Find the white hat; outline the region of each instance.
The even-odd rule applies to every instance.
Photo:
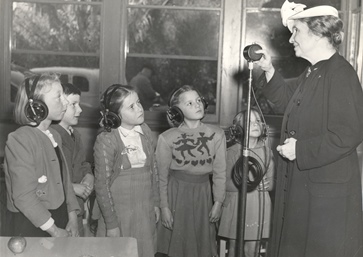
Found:
[[[325,5],[318,6],[310,8],[303,10],[307,7],[306,6],[302,4],[295,4],[294,2],[290,2],[286,0],[281,8],[281,13],[282,21],[283,25],[288,27],[291,32],[292,28],[292,20],[303,18],[321,16],[325,16],[329,15],[337,17],[339,17],[337,9],[331,6]]]
[[[289,19],[293,19],[291,20],[297,19],[311,17],[322,16],[326,16],[330,15],[332,16],[339,17],[337,9],[334,8],[334,7],[326,5],[320,5],[322,6],[318,6],[307,9],[300,12],[288,18]]]

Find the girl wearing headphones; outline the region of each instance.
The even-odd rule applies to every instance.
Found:
[[[192,86],[183,86],[175,91],[172,95],[169,102],[168,119],[177,127],[171,128],[160,135],[158,141],[156,153],[159,181],[162,216],[162,226],[159,225],[158,236],[158,251],[169,256],[202,257],[217,256],[216,235],[215,223],[220,219],[222,205],[225,195],[226,169],[226,138],[223,130],[218,127],[200,122],[205,114],[206,102]],[[213,183],[213,196],[210,184],[210,176]]]
[[[268,191],[272,190],[274,182],[274,169],[275,169],[272,150],[265,144],[265,139],[267,132],[258,110],[251,107],[249,139],[249,165],[250,169],[247,187],[246,214],[244,243],[245,257],[251,257],[258,256],[260,240],[269,237],[270,229],[271,201]],[[236,185],[239,180],[235,181],[232,179],[236,173],[241,172],[242,165],[241,160],[242,153],[243,125],[247,111],[242,111],[237,114],[233,120],[233,129],[237,143],[227,149],[227,181],[226,185],[227,191],[222,213],[218,235],[228,239],[228,257],[234,257],[235,253],[237,234],[238,204],[238,189]]]
[[[7,224],[8,228],[8,236],[48,237],[47,236],[57,237],[78,236],[77,214],[79,207],[69,175],[68,168],[61,147],[62,143],[59,133],[49,127],[52,121],[61,120],[67,108],[67,102],[58,76],[54,74],[33,75],[26,79],[20,87],[16,99],[14,112],[15,120],[21,127],[9,134],[6,143],[4,165],[7,193],[7,205],[9,221]]]
[[[114,84],[105,91],[101,98],[102,116],[101,123],[104,129],[97,137],[94,147],[95,175],[95,187],[97,202],[102,214],[99,218],[98,223],[97,236],[118,237],[133,237],[137,239],[138,245],[138,253],[140,257],[153,257],[156,252],[156,224],[160,218],[159,201],[159,196],[157,188],[156,171],[154,167],[154,155],[155,145],[150,129],[144,122],[144,111],[134,87]]]

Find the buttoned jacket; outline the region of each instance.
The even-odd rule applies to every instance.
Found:
[[[91,164],[88,162],[86,162],[86,155],[84,147],[82,142],[80,133],[75,129],[73,130],[74,140],[71,136],[63,127],[58,124],[51,125],[51,127],[57,131],[60,135],[62,139],[62,148],[66,160],[68,165],[71,181],[73,183],[79,184],[87,173],[92,174]],[[83,198],[76,196],[81,209],[80,215],[82,215],[84,211],[84,202]]]
[[[48,137],[41,131],[35,127],[23,126],[8,135],[8,137],[5,149],[4,167],[7,192],[7,208],[13,212],[22,212],[37,228],[49,220],[51,214],[48,210],[57,208],[66,200],[68,212],[74,211],[79,212],[80,208],[78,203],[72,186],[66,161],[61,146],[59,148],[61,160],[59,160],[52,144]],[[49,129],[59,147],[62,143],[60,135],[54,129]],[[62,167],[63,181],[60,171],[60,167]]]

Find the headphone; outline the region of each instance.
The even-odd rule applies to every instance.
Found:
[[[102,103],[104,107],[103,117],[101,122],[102,122],[106,131],[110,132],[112,127],[112,129],[118,128],[121,124],[121,120],[120,116],[116,113],[109,110],[109,108],[110,102],[114,93],[119,89],[121,85],[117,84],[110,86],[106,91],[105,91]]]
[[[184,115],[182,111],[179,107],[175,106],[172,106],[172,100],[174,99],[175,95],[180,89],[181,88],[176,88],[178,89],[174,90],[169,99],[169,100],[168,104],[169,108],[166,113],[167,113],[167,116],[172,123],[182,123],[184,120]],[[204,108],[204,110],[206,110],[208,106],[208,102],[203,98],[205,97],[200,97],[201,100]],[[199,92],[194,89],[198,94],[200,96]]]
[[[30,78],[25,79],[25,89],[28,100],[28,101],[24,109],[25,115],[31,121],[36,123],[36,127],[37,126],[39,125],[41,121],[45,120],[48,115],[49,110],[47,106],[43,101],[39,100],[34,100],[34,93],[38,82],[41,76],[39,75],[34,78],[30,88]]]
[[[242,143],[243,141],[244,134],[243,127],[238,124],[233,124],[233,125],[229,127],[225,130],[224,131],[226,138],[227,148],[228,148],[237,143],[237,142]]]

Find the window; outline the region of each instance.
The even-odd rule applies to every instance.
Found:
[[[89,111],[84,111],[80,121],[97,125],[99,116],[99,96],[109,86],[115,83],[130,83],[132,78],[138,74],[144,66],[151,66],[153,71],[150,80],[152,88],[161,95],[152,99],[151,107],[146,106],[146,121],[153,129],[168,128],[165,116],[170,94],[176,88],[188,83],[195,86],[209,103],[208,114],[203,121],[228,126],[234,115],[241,107],[241,99],[244,100],[247,68],[242,53],[244,47],[254,42],[266,45],[273,51],[274,65],[287,78],[293,79],[307,66],[306,60],[296,58],[292,46],[288,42],[291,33],[282,26],[279,12],[284,0],[107,0],[17,0],[13,1],[0,1],[1,26],[0,49],[3,64],[0,70],[0,82],[6,86],[1,86],[0,117],[11,118],[12,106],[19,85],[27,72],[34,72],[38,69],[51,69],[63,75],[65,81],[71,82],[82,90],[82,105],[87,105]],[[301,0],[308,6],[330,4],[341,10],[344,20],[349,20],[350,5],[340,0]],[[256,95],[266,114],[276,114],[270,104],[261,95],[257,87]],[[347,21],[346,42],[354,40]],[[257,68],[253,73],[254,82],[258,82],[260,72]],[[241,73],[242,81],[237,81],[233,75]],[[351,59],[358,64],[359,59]],[[357,17],[354,21],[359,24]]]
[[[82,92],[81,99],[81,107],[89,111],[82,113],[82,118],[92,117],[99,114],[98,108],[99,104],[99,81],[100,53],[101,41],[100,43],[101,25],[101,1],[53,1],[45,2],[27,1],[17,2],[13,1],[12,6],[11,35],[11,92],[12,100],[17,87],[19,86],[24,77],[28,73],[55,72],[60,74],[62,82],[69,82],[80,88]]]
[[[151,67],[152,73],[150,80],[153,89],[161,95],[157,98],[153,95],[148,96],[154,100],[154,104],[145,103],[144,109],[154,112],[165,112],[168,107],[168,100],[172,91],[184,85],[192,85],[196,87],[209,103],[208,114],[216,115],[220,85],[219,79],[221,30],[222,16],[222,0],[168,1],[162,0],[135,1],[129,0],[127,7],[127,43],[126,78],[129,83],[145,66]]]
[[[91,118],[99,115],[99,96],[111,84],[128,82],[139,73],[144,65],[150,65],[153,69],[153,75],[150,79],[153,89],[160,95],[147,110],[146,118],[151,122],[158,117],[165,116],[169,95],[176,88],[186,84],[194,85],[207,100],[209,104],[207,121],[218,122],[218,110],[221,85],[220,81],[223,8],[223,0],[166,1],[156,0],[111,0],[106,2],[101,0],[28,0],[26,1],[10,1],[4,5],[12,12],[7,21],[11,27],[9,32],[11,73],[11,88],[5,90],[5,94],[14,96],[18,87],[26,73],[52,71],[62,75],[62,79],[78,86],[82,92],[81,103],[89,105],[92,110],[83,116],[81,120],[95,121]]]

